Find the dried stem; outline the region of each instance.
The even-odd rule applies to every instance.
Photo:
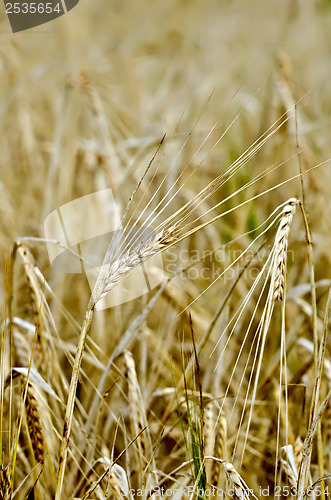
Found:
[[[60,449],[59,464],[58,477],[55,500],[60,500],[62,491],[65,470],[69,444],[70,435],[72,424],[74,406],[79,374],[87,336],[93,318],[94,304],[90,301],[89,305],[86,311],[83,324],[80,335],[75,359],[71,379],[69,390],[64,422],[63,435]]]

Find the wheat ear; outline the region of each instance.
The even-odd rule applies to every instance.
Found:
[[[157,233],[153,239],[143,246],[141,245],[129,251],[120,259],[108,266],[108,271],[105,277],[100,298],[101,299],[123,278],[135,268],[139,266],[147,260],[157,254],[161,252],[170,246],[176,243],[177,240],[175,227],[173,226]]]
[[[8,466],[4,467],[2,463],[0,466],[0,498],[5,500],[6,499],[10,497],[11,490],[10,475],[8,468]]]
[[[232,491],[232,498],[243,499],[247,499],[254,498],[258,500],[254,493],[252,489],[250,489],[243,479],[231,463],[221,459],[211,456],[206,456],[204,460],[211,460],[216,461],[222,464],[228,480],[230,482]]]
[[[233,498],[246,499],[250,498],[252,494],[252,490],[249,489],[247,485],[243,479],[231,463],[222,460],[222,464],[225,471],[227,477],[231,485],[234,490]]]
[[[215,401],[210,401],[205,408],[205,422],[204,431],[206,455],[216,456],[218,458],[224,459],[226,455],[227,429],[227,421],[224,412]],[[219,481],[221,466],[220,462],[216,461],[211,461],[206,464],[206,470],[208,482],[210,482],[213,486],[217,486]]]
[[[285,287],[288,239],[291,225],[296,208],[299,202],[297,199],[293,198],[288,200],[287,204],[283,207],[282,215],[275,239],[275,256],[274,275],[273,279],[274,287],[273,297],[274,301],[279,301],[283,300]]]
[[[142,471],[144,467],[142,462],[142,458],[145,457],[146,450],[147,448],[144,435],[143,430],[147,425],[146,417],[142,402],[140,387],[138,381],[134,360],[132,354],[128,351],[124,351],[124,358],[127,371],[128,389],[128,394],[131,413],[130,418],[132,424],[133,434],[140,437],[136,441],[139,450],[137,458]]]
[[[227,439],[227,420],[225,414],[223,410],[221,410],[217,417],[218,430],[215,439],[215,454],[216,456],[224,459],[226,457]],[[220,476],[220,467],[217,467],[217,462],[213,462],[212,477],[212,484],[216,486],[219,482]]]
[[[298,479],[298,472],[294,450],[293,445],[287,445],[281,448],[281,453],[282,455],[280,461],[280,472],[284,471],[286,477],[288,482],[291,486],[296,488]]]
[[[36,462],[39,463],[43,463],[45,458],[45,453],[43,432],[41,422],[37,399],[35,398],[33,387],[28,383],[27,393],[25,401],[26,412],[27,418],[27,425],[32,446]]]

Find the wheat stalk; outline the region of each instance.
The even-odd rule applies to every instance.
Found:
[[[310,415],[310,423],[303,447],[302,452],[302,458],[299,469],[298,488],[297,499],[300,500],[303,498],[305,485],[306,485],[308,478],[314,436],[320,430],[320,423],[323,412],[328,406],[331,398],[331,388],[318,409],[319,398],[321,386],[321,381],[325,355],[327,337],[329,329],[329,324],[331,313],[331,287],[329,290],[324,320],[322,336],[319,346],[319,350],[316,354],[317,360],[314,388],[312,399],[312,403]],[[319,452],[322,460],[323,457],[322,449]],[[324,487],[323,482],[321,483],[323,494],[324,492]],[[319,444],[317,439],[317,445]]]

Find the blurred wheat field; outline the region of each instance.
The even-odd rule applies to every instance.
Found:
[[[182,498],[331,498],[331,370],[328,296],[331,283],[330,222],[330,126],[331,96],[330,63],[331,3],[325,0],[283,2],[199,1],[82,2],[64,17],[33,30],[10,35],[4,11],[0,9],[0,171],[1,325],[1,441],[0,498],[35,499]],[[154,226],[162,253],[165,280],[149,293],[102,311],[91,310],[91,324],[84,347],[70,423],[69,451],[63,466],[63,483],[60,487],[59,465],[72,374],[81,328],[85,323],[91,291],[85,274],[62,274],[51,267],[44,238],[44,221],[49,213],[70,201],[110,187],[121,213],[139,184],[128,210],[130,224]],[[266,130],[271,135],[262,143]]]

